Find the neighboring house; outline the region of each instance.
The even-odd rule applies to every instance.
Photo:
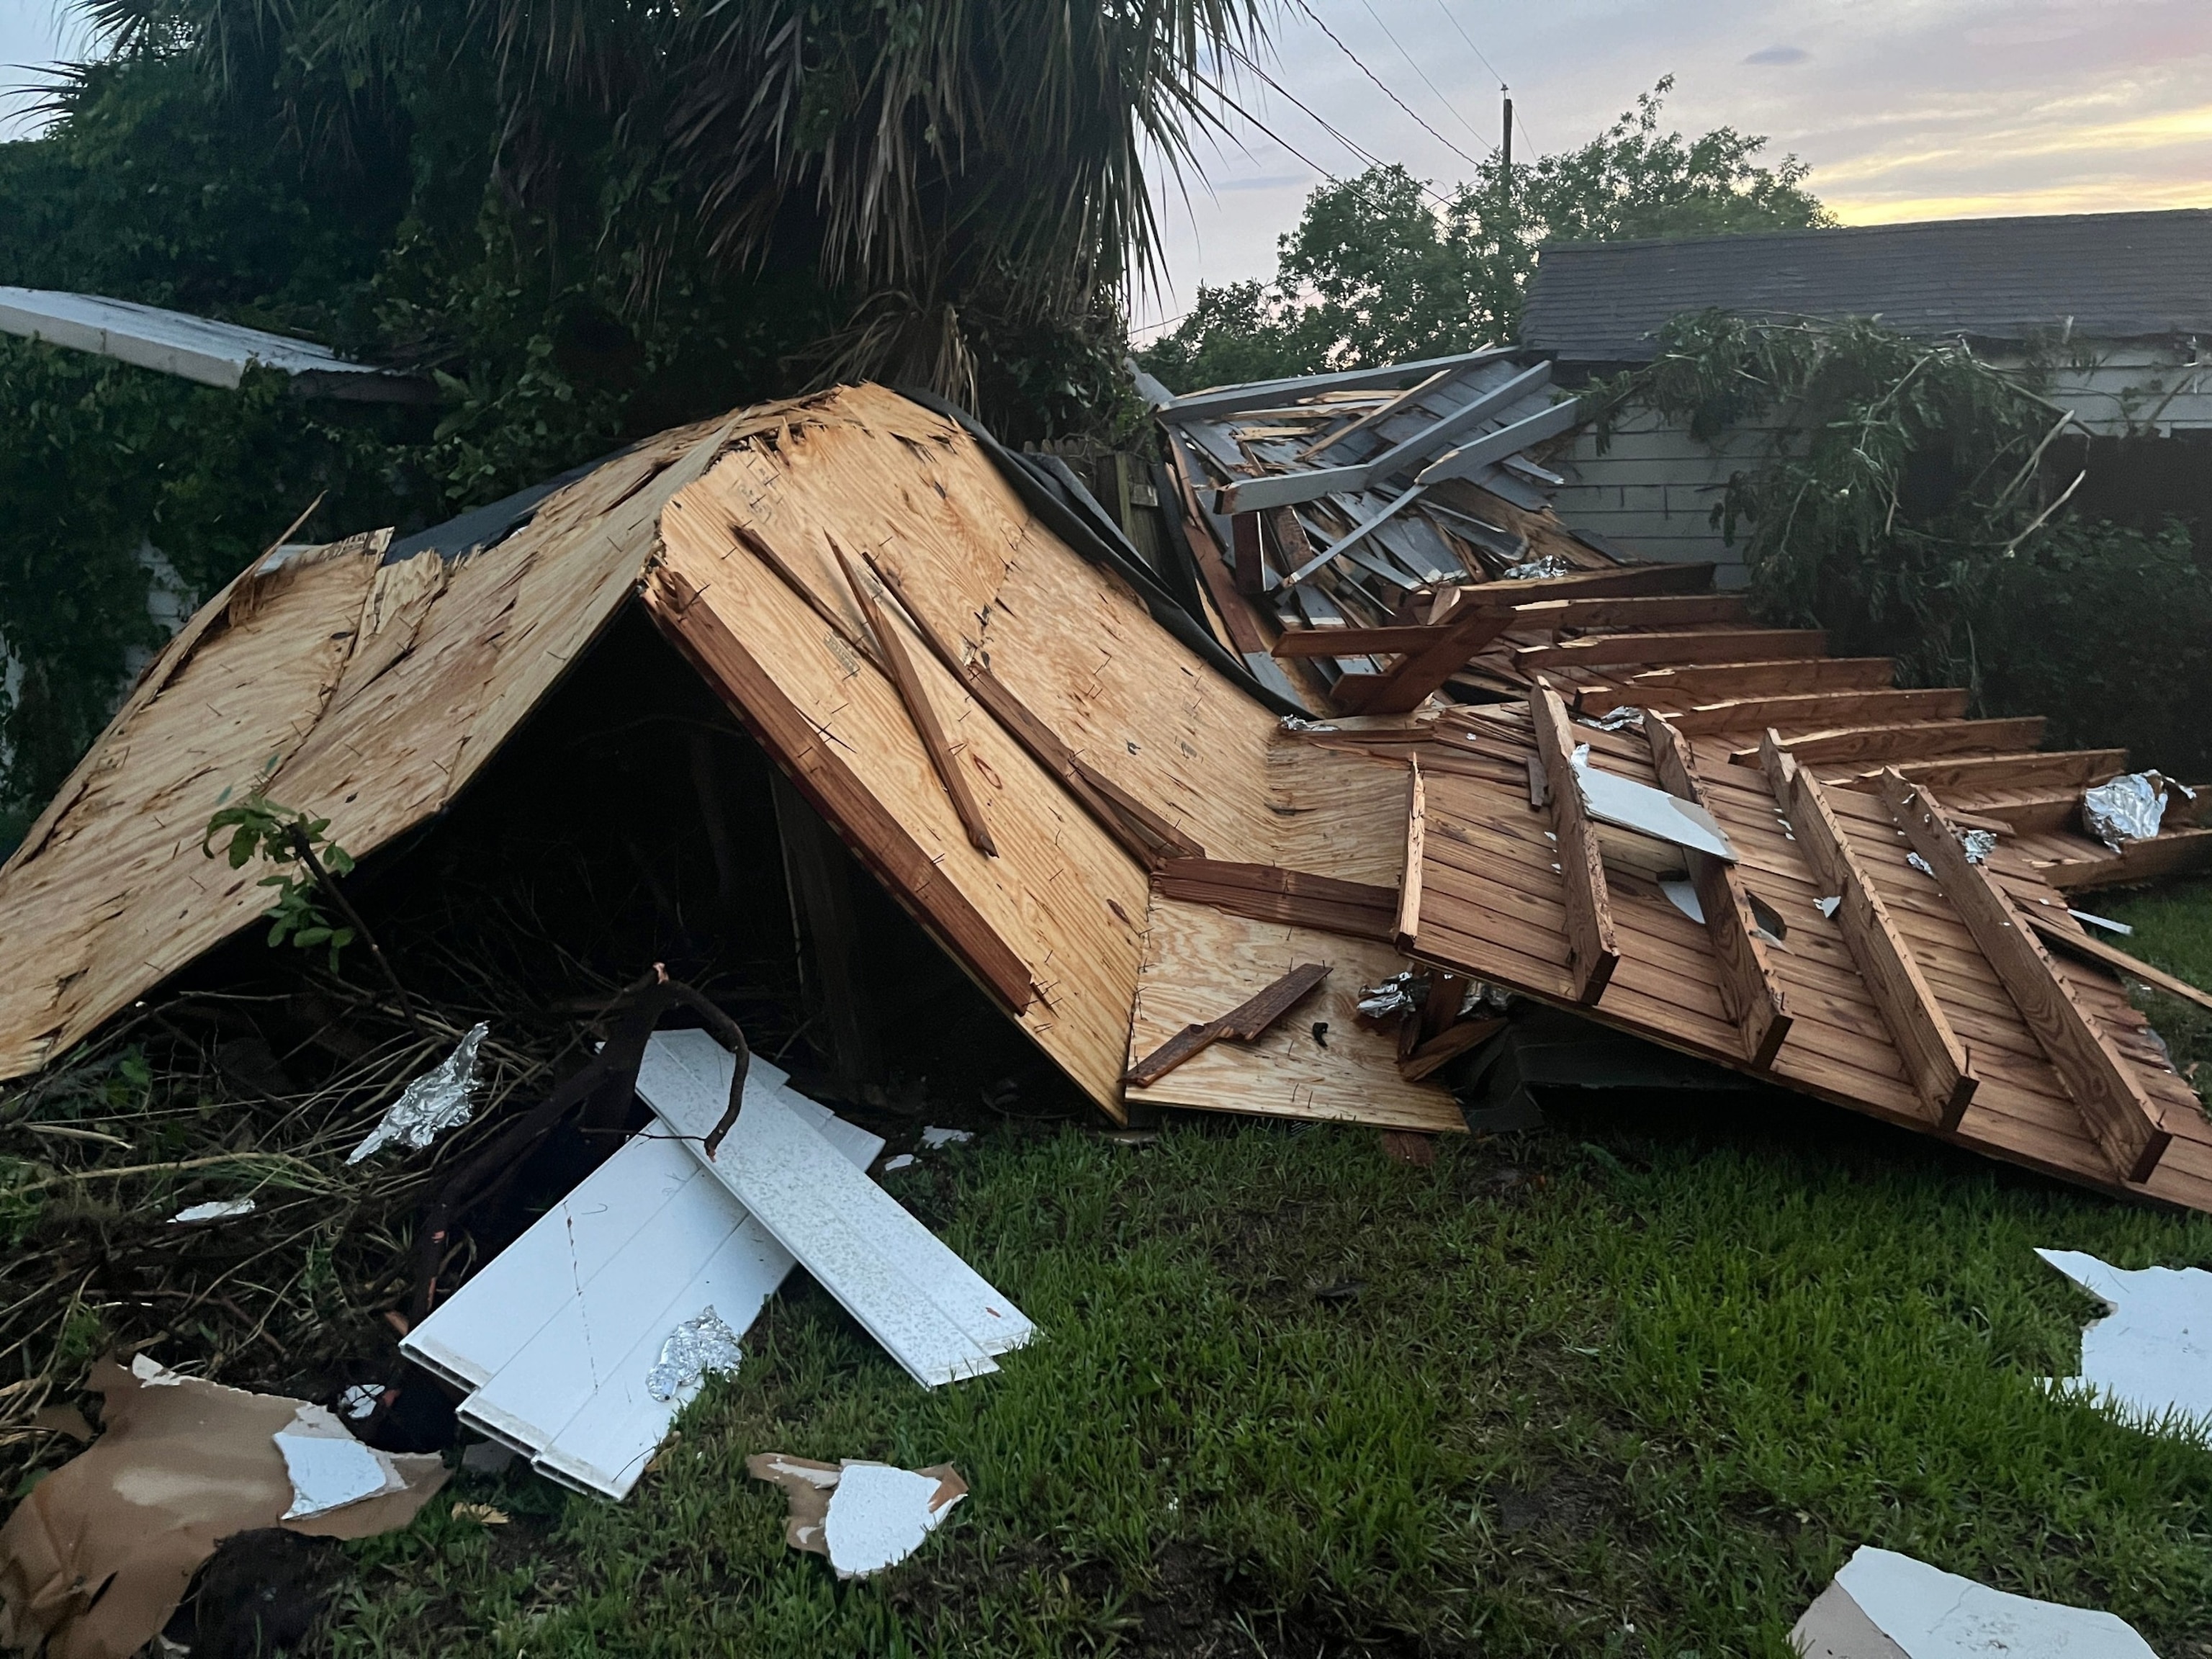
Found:
[[[2033,346],[2053,364],[2047,393],[2095,435],[2074,449],[2090,473],[2074,501],[2084,513],[2152,526],[2171,514],[2191,523],[2202,546],[2212,542],[2212,210],[1939,222],[1686,240],[1557,246],[1542,250],[1528,303],[1522,343],[1553,357],[1558,382],[1571,386],[1651,361],[1661,326],[1680,313],[1718,309],[1764,317],[1872,317],[1919,338],[1962,337],[1998,365],[2023,363]],[[1567,521],[1655,557],[1721,562],[1723,582],[1741,583],[1741,552],[1725,545],[1711,516],[1729,477],[1759,455],[1767,431],[1738,428],[1712,449],[1650,412],[1630,410],[1603,454],[1587,431],[1550,462],[1569,479],[1555,502]]]

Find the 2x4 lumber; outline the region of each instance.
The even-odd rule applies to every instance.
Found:
[[[1516,355],[1519,348],[1502,345],[1448,356],[1381,367],[1261,381],[1212,389],[1181,397],[1154,412],[1158,419],[1173,425],[1200,419],[1217,419],[1250,410],[1267,409],[1314,398],[1324,392],[1398,387],[1443,371]]]
[[[1523,647],[1515,653],[1515,665],[1523,672],[1571,668],[1606,668],[1628,665],[1819,657],[1825,649],[1826,635],[1820,630],[1731,629],[1596,635],[1555,644]]]
[[[1740,593],[1697,593],[1583,598],[1571,599],[1557,616],[1553,625],[1570,629],[1668,629],[1745,623],[1748,620],[1747,603]]]
[[[2122,748],[2081,750],[2025,752],[1905,763],[1897,768],[1908,781],[1921,782],[1963,799],[1974,799],[1991,790],[2047,787],[2079,788],[2106,781],[2125,769],[2127,754]],[[1879,793],[1882,775],[1876,771],[1855,782],[1854,787]]]
[[[2108,856],[2061,860],[2043,867],[2042,873],[2053,885],[2065,891],[2136,884],[2212,866],[2212,827],[2166,831],[2152,839],[2128,842],[2119,854]]]
[[[955,809],[970,844],[988,857],[999,854],[980,803],[941,723],[906,646],[854,563],[833,539],[830,544],[847,577],[872,634],[929,759]]]
[[[2027,748],[2039,741],[2046,722],[2043,716],[1978,720],[1948,720],[1896,724],[1851,726],[1794,735],[1787,739],[1787,747],[1800,764],[1870,761],[1896,761]],[[1735,765],[1760,766],[1761,748],[1755,746],[1734,750],[1729,758]]]
[[[1793,1024],[1785,998],[1758,931],[1759,924],[1741,874],[1732,864],[1701,851],[1685,848],[1684,852],[1719,969],[1718,988],[1724,1010],[1741,1034],[1745,1060],[1756,1070],[1770,1069]],[[1711,810],[1689,748],[1664,719],[1654,716],[1644,722],[1654,768],[1663,789],[1710,813]]]
[[[905,895],[954,957],[1006,1007],[1018,1016],[1037,1000],[1038,994],[1026,963],[939,868],[936,861],[872,793],[688,580],[665,565],[652,569],[643,595],[649,616],[785,769],[809,799],[893,889]]]
[[[2045,948],[1984,866],[1972,863],[1929,787],[1890,769],[1883,774],[1881,793],[2011,997],[2081,1112],[2086,1124],[2123,1181],[2139,1183],[2150,1178],[2171,1139],[2159,1107],[2056,969]]]
[[[1894,661],[1887,658],[1820,658],[1670,665],[1643,670],[1626,677],[1603,677],[1638,700],[1650,699],[1671,708],[1753,696],[1887,690],[1894,684]]]
[[[1456,589],[1462,603],[1509,608],[1534,602],[1620,595],[1704,593],[1711,588],[1715,565],[1708,563],[1679,565],[1657,563],[1584,571],[1560,576],[1462,584]]]
[[[1586,813],[1572,769],[1576,737],[1559,696],[1548,682],[1540,678],[1532,690],[1529,704],[1537,750],[1547,776],[1550,811],[1563,884],[1570,971],[1575,1000],[1584,1006],[1598,1004],[1621,958],[1607,881],[1595,830]]]
[[[1437,630],[1428,643],[1401,656],[1395,665],[1379,674],[1344,674],[1330,693],[1341,713],[1363,715],[1403,714],[1415,709],[1482,648],[1513,626],[1516,612],[1462,605]]]
[[[2142,961],[2088,933],[2069,917],[2063,921],[2041,915],[2033,908],[2021,908],[2020,913],[2046,941],[2136,979],[2158,990],[2212,1011],[2212,994]]]
[[[1956,1128],[1978,1086],[1965,1049],[1816,777],[1798,764],[1771,730],[1761,749],[1765,774],[1778,805],[1821,884],[1840,900],[1833,919],[1923,1108],[1937,1127],[1947,1133]]]
[[[1698,704],[1669,716],[1684,735],[1701,736],[1773,727],[1787,732],[1832,729],[1840,722],[1863,720],[1873,723],[1952,718],[1963,714],[1969,693],[1960,688],[1939,688],[1846,692],[1826,692],[1744,698]]]
[[[1321,984],[1331,970],[1328,964],[1307,963],[1293,968],[1242,1005],[1213,1020],[1188,1025],[1130,1068],[1123,1079],[1131,1086],[1150,1087],[1186,1061],[1221,1039],[1254,1042]]]
[[[1411,951],[1419,933],[1423,864],[1425,854],[1425,786],[1418,760],[1411,763],[1411,796],[1407,825],[1404,871],[1401,879],[1394,933],[1399,949]]]

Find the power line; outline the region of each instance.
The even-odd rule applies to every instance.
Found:
[[[1231,48],[1232,54],[1264,83],[1300,110],[1366,167],[1377,168],[1386,165],[1379,156],[1364,148],[1306,103],[1241,49]],[[1430,187],[1425,182],[1419,182],[1419,187],[1437,205],[1449,207],[1449,200]],[[1333,183],[1337,181],[1324,171],[1322,175]]]
[[[1456,106],[1427,76],[1419,64],[1397,39],[1370,0],[1362,0],[1362,4],[1383,33],[1417,76],[1439,101],[1479,143],[1484,143],[1495,150],[1496,146],[1490,143]]]
[[[1507,80],[1481,50],[1479,45],[1462,26],[1445,0],[1435,0],[1438,9],[1489,73],[1498,81],[1502,91],[1509,89]],[[1535,142],[1521,118],[1516,105],[1515,122],[1533,154],[1535,149]]]
[[[1297,6],[1377,88],[1425,131],[1471,165],[1480,167],[1480,160],[1458,147],[1427,122],[1373,72],[1334,32],[1305,0],[1295,0]]]

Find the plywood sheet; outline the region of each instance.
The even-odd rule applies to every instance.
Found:
[[[1281,1116],[1345,1121],[1438,1133],[1464,1133],[1465,1121],[1449,1091],[1433,1084],[1406,1082],[1397,1068],[1395,1030],[1362,1029],[1354,1012],[1359,990],[1411,965],[1389,945],[1309,929],[1254,920],[1155,895],[1148,909],[1144,962],[1128,1049],[1129,1063],[1145,1057],[1188,1024],[1209,1021],[1238,1006],[1295,967],[1311,962],[1330,964],[1333,970],[1318,991],[1255,1043],[1216,1042],[1149,1088],[1128,1091],[1132,1102]],[[1315,1024],[1328,1027],[1317,1040]]]

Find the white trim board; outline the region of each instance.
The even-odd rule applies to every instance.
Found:
[[[996,1370],[994,1356],[1028,1342],[1036,1328],[1021,1311],[865,1175],[837,1155],[825,1137],[772,1091],[753,1088],[750,1077],[740,1115],[708,1168],[750,1212],[917,1381],[929,1387]],[[726,1109],[734,1058],[707,1032],[658,1032],[647,1042],[638,1091],[666,1126],[704,1161],[703,1142]]]

